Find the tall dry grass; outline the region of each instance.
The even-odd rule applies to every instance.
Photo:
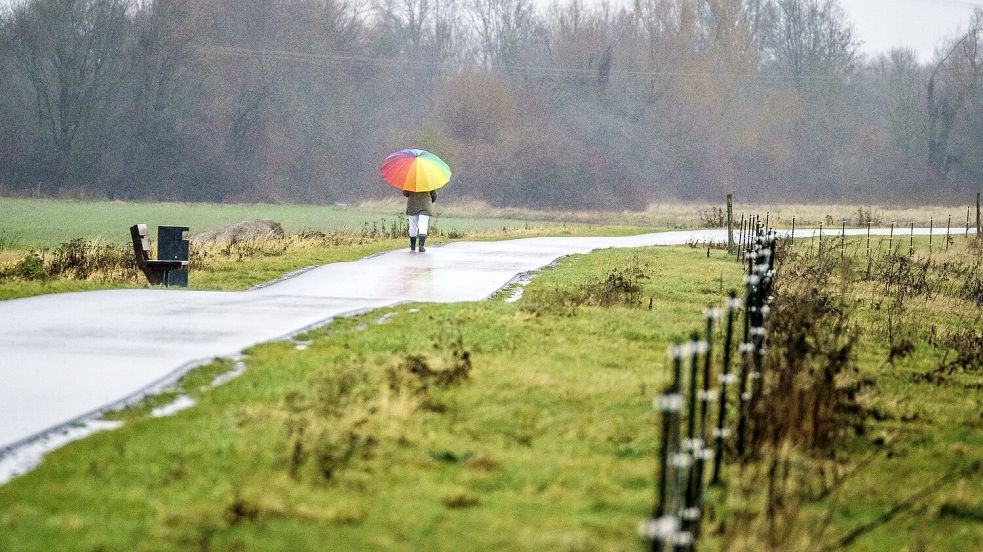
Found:
[[[0,250],[0,281],[42,281],[54,279],[137,285],[144,283],[144,276],[137,267],[131,245],[108,243],[98,240],[87,240],[79,238],[56,247],[31,250]],[[316,250],[351,248],[373,244],[382,244],[405,238],[407,231],[406,221],[401,218],[392,221],[367,224],[359,230],[340,230],[328,233],[314,230],[293,234],[209,243],[191,243],[190,248],[190,269],[194,272],[204,272],[227,267],[230,261],[238,262],[294,255],[302,259],[304,253]],[[437,223],[430,228],[430,237],[441,239],[494,239],[527,237],[541,235],[551,230],[545,226],[531,226],[524,228],[503,228],[498,230],[465,232],[442,230]],[[151,257],[156,256],[156,244],[152,245]]]
[[[529,209],[495,207],[481,201],[461,201],[437,204],[438,215],[468,218],[508,218],[517,220],[682,229],[721,226],[720,213],[725,207],[723,200],[718,204],[670,202],[651,203],[642,210],[617,212],[588,210],[576,211],[549,211]],[[735,225],[743,215],[755,214],[768,217],[771,224],[778,227],[790,227],[793,217],[797,226],[840,225],[845,219],[848,226],[862,226],[870,222],[875,225],[904,224],[915,222],[916,226],[926,226],[933,220],[936,227],[944,227],[950,215],[953,228],[962,228],[965,224],[968,206],[935,206],[903,207],[880,205],[837,204],[756,204],[734,203]],[[405,202],[397,197],[359,203],[359,208],[372,212],[391,214],[401,213]]]

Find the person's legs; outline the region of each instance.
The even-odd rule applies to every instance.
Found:
[[[415,251],[419,232],[419,215],[408,215],[409,231],[409,235],[410,247],[411,251]],[[421,250],[422,248],[422,242],[421,244]]]
[[[425,241],[426,241],[429,223],[429,215],[424,214],[420,214],[417,226],[419,242],[419,252],[425,252]]]

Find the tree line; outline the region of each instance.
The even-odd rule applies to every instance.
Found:
[[[657,200],[706,200],[733,191],[746,200],[903,203],[958,201],[979,188],[983,173],[983,13],[978,11],[927,65],[903,48],[871,60],[858,54],[858,39],[837,0],[638,0],[623,9],[568,0],[542,7],[531,0],[18,0],[0,12],[0,194],[200,201],[348,202],[388,193],[377,168],[387,153],[405,147],[427,148],[444,158],[455,172],[454,194],[500,206],[571,209],[640,207]]]

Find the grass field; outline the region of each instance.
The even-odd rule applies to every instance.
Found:
[[[213,377],[232,368],[229,361],[217,361],[190,374],[172,391],[112,416],[126,425],[58,449],[37,469],[0,488],[0,550],[638,550],[644,546],[635,531],[652,504],[658,420],[650,401],[667,382],[666,346],[702,327],[702,308],[741,286],[742,266],[718,250],[679,247],[604,251],[566,259],[538,274],[517,303],[504,302],[508,289],[491,301],[448,305],[406,305],[340,321],[292,341],[260,345],[248,350],[246,374],[219,388],[207,387]],[[793,443],[726,470],[727,486],[710,492],[704,550],[983,550],[983,364],[983,285],[978,264],[983,253],[976,241],[958,235],[948,251],[938,235],[930,257],[927,237],[915,238],[915,260],[874,264],[866,277],[864,238],[849,238],[845,261],[839,261],[838,238],[827,241],[832,253],[817,259],[818,241],[801,240],[782,271],[794,275],[802,297],[820,294],[846,313],[849,326],[839,338],[855,340],[849,368],[837,377],[864,423],[845,425],[832,448],[821,455]],[[204,260],[191,282],[212,289],[241,289],[301,266],[354,258],[403,245],[402,240],[341,231],[322,240],[247,244]],[[0,282],[0,296],[144,284],[124,278]],[[468,239],[497,239],[544,233],[632,233],[640,228],[522,227],[502,232],[469,231]],[[167,418],[152,418],[149,411],[181,394],[195,398],[197,406]],[[873,239],[875,258],[886,252],[886,238]],[[906,253],[907,237],[894,245]],[[24,250],[7,248],[18,259]]]
[[[260,219],[271,219],[281,223],[287,233],[295,233],[309,229],[327,233],[343,230],[358,232],[367,226],[387,224],[402,217],[398,204],[391,208],[371,211],[347,206],[281,205],[237,205],[194,203],[151,203],[0,198],[0,244],[4,241],[17,248],[53,247],[76,238],[82,238],[110,243],[129,242],[129,226],[136,224],[189,226],[192,233],[216,228],[238,221]],[[455,231],[465,233],[538,226],[543,223],[511,218],[493,218],[477,216],[459,217],[439,216],[433,222],[445,232]]]
[[[127,242],[129,226],[138,222],[156,225],[187,225],[195,232],[212,229],[242,220],[271,219],[280,222],[289,234],[308,229],[330,232],[342,230],[359,231],[374,224],[388,224],[401,217],[404,204],[400,198],[364,202],[358,206],[274,205],[250,205],[120,202],[116,201],[6,198],[0,196],[0,251],[5,244],[21,249],[55,246],[76,238],[113,243]],[[530,227],[617,226],[640,228],[697,228],[719,219],[723,202],[719,205],[672,203],[655,203],[637,211],[611,212],[583,211],[552,212],[513,208],[495,208],[479,202],[439,201],[435,225],[446,232],[470,233]],[[964,227],[967,206],[904,207],[861,205],[749,205],[737,203],[733,209],[738,222],[743,213],[767,214],[772,225],[787,228],[795,217],[798,226],[825,224],[838,227],[845,218],[849,226],[861,226],[871,220],[875,225],[906,224],[912,221],[923,227],[933,221],[937,228],[943,228],[951,215],[953,229]]]
[[[313,341],[303,352],[287,341],[258,346],[248,351],[246,374],[221,387],[203,392],[200,385],[229,364],[221,363],[188,378],[182,388],[199,402],[194,408],[165,419],[148,418],[149,405],[120,414],[126,426],[58,449],[36,470],[0,488],[0,550],[122,550],[498,550],[502,549],[619,550],[635,548],[636,526],[650,504],[655,429],[650,396],[666,379],[661,363],[667,344],[700,322],[700,306],[721,297],[722,288],[739,284],[741,268],[718,252],[710,259],[700,249],[612,250],[568,259],[533,281],[518,304],[498,300],[450,305],[408,305],[338,322],[301,338]],[[615,269],[643,287],[634,293],[602,284]]]
[[[650,399],[667,383],[666,347],[702,326],[702,305],[717,303],[728,289],[740,287],[741,266],[719,252],[684,247],[605,251],[569,258],[541,272],[517,303],[504,302],[508,290],[488,302],[447,305],[405,305],[334,323],[296,339],[310,344],[301,351],[293,341],[259,345],[248,351],[244,376],[211,390],[205,384],[231,365],[221,360],[188,376],[174,391],[113,416],[126,424],[53,452],[38,469],[0,488],[0,550],[121,550],[637,550],[643,546],[635,530],[652,505],[657,427]],[[711,492],[705,550],[979,550],[983,544],[983,442],[978,367],[938,372],[940,362],[956,358],[945,336],[965,330],[983,332],[979,308],[953,292],[906,296],[902,307],[887,307],[899,291],[868,282],[844,287],[835,276],[822,285],[846,303],[857,344],[853,367],[843,383],[863,381],[864,430],[845,433],[832,456],[816,457],[794,447],[788,451],[778,543],[763,520],[768,463],[728,464],[723,491]],[[198,405],[168,418],[151,418],[148,411],[180,394],[191,395]],[[980,254],[963,240],[945,259],[962,262]],[[914,345],[891,357],[901,338],[887,338],[888,321]],[[852,240],[850,252],[862,256],[862,240]]]
[[[749,550],[983,550],[983,422],[979,390],[983,384],[983,280],[980,273],[983,249],[977,239],[956,238],[948,249],[938,238],[930,255],[927,237],[915,239],[915,256],[909,260],[907,239],[899,248],[899,257],[885,257],[887,240],[873,239],[874,256],[868,268],[864,239],[848,239],[845,257],[841,261],[838,240],[831,240],[827,254],[819,256],[817,243],[799,242],[780,270],[786,280],[777,294],[798,293],[794,301],[822,304],[832,314],[808,334],[814,353],[794,358],[799,364],[791,384],[770,379],[774,405],[781,409],[812,393],[806,383],[817,374],[824,374],[826,362],[845,362],[830,384],[840,392],[840,399],[820,398],[819,402],[835,409],[825,424],[836,426],[834,440],[825,447],[809,446],[805,438],[784,441],[781,447],[765,448],[741,468],[731,466],[726,488],[712,492],[714,522],[706,537],[706,549]],[[781,335],[771,341],[778,359],[783,354]],[[802,327],[818,321],[804,319],[794,324]],[[845,357],[837,357],[842,350],[852,351]]]
[[[334,262],[349,261],[405,246],[405,221],[397,205],[386,208],[377,206],[372,210],[340,206],[178,204],[157,204],[92,201],[44,200],[0,198],[0,300],[51,293],[148,286],[132,260],[128,227],[136,221],[150,222],[151,239],[155,238],[155,224],[178,224],[190,226],[193,231],[207,230],[238,221],[267,217],[281,222],[288,236],[284,239],[246,241],[238,244],[192,245],[190,288],[206,290],[242,290],[302,268]],[[430,244],[434,246],[454,240],[492,240],[551,235],[630,235],[654,230],[645,227],[601,226],[579,223],[549,223],[468,215],[461,217],[436,217],[432,225]],[[303,231],[317,231],[306,237],[296,235]]]

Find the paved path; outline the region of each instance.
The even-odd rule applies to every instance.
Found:
[[[352,262],[326,265],[249,292],[212,292],[153,289],[95,291],[43,296],[0,302],[0,455],[50,431],[161,389],[190,369],[217,357],[235,355],[251,345],[284,337],[323,324],[335,317],[408,301],[449,302],[479,300],[488,297],[519,274],[545,266],[560,257],[602,248],[684,244],[688,242],[726,239],[722,230],[659,233],[617,238],[533,238],[494,242],[458,242],[430,249],[424,254],[400,250]]]

